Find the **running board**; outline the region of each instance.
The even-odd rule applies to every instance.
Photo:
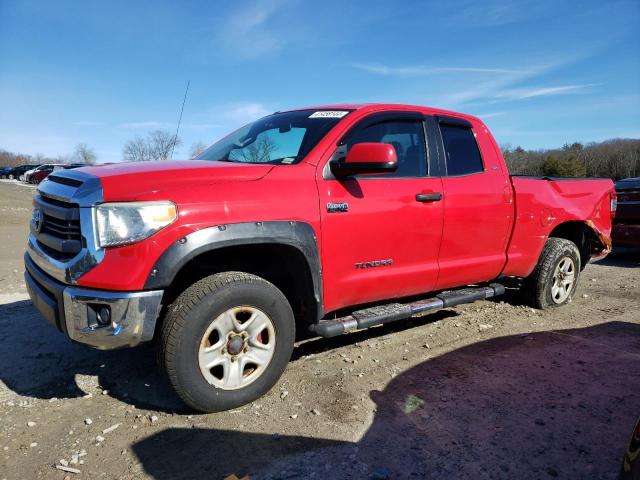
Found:
[[[442,292],[434,297],[406,304],[396,303],[386,304],[355,311],[346,317],[330,320],[322,320],[318,323],[310,327],[312,332],[323,337],[331,337],[381,324],[407,319],[416,314],[450,307],[461,304],[468,303],[504,294],[506,288],[497,282],[485,287],[466,288]]]

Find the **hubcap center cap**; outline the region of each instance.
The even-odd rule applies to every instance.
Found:
[[[228,340],[227,345],[227,351],[232,355],[237,355],[243,351],[244,345],[244,338],[239,335],[234,335]]]

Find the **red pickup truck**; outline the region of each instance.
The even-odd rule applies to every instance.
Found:
[[[193,409],[208,412],[234,408],[260,397],[277,382],[292,353],[296,332],[328,337],[504,293],[501,277],[520,277],[532,304],[539,308],[556,307],[571,300],[581,271],[592,257],[608,254],[616,196],[611,180],[510,177],[497,143],[481,120],[472,116],[425,107],[371,104],[325,106],[273,113],[230,134],[191,160],[107,165],[55,172],[41,183],[36,194],[25,260],[27,287],[33,302],[46,319],[74,341],[102,349],[129,346],[156,339],[162,364],[176,392]]]

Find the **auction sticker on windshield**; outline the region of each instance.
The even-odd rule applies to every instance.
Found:
[[[309,118],[340,118],[344,117],[347,113],[350,113],[347,111],[317,111],[310,115]]]

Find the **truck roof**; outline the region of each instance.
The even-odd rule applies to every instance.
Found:
[[[432,115],[449,115],[468,119],[479,120],[478,117],[468,114],[432,107],[407,104],[381,103],[363,103],[359,104],[353,103],[346,103],[344,104],[334,104],[318,105],[289,109],[284,111],[317,110],[368,110],[372,111],[383,110],[407,110],[418,111]]]

